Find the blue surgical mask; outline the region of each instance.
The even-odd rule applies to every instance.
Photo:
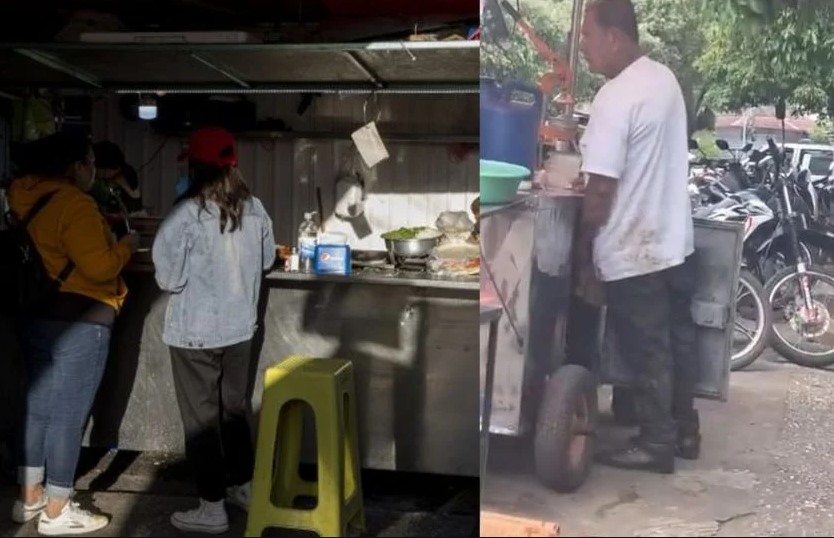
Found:
[[[189,177],[184,175],[185,176],[180,176],[177,182],[176,187],[176,191],[177,197],[182,196],[187,190],[189,186],[190,182]]]

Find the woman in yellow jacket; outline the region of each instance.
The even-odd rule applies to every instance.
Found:
[[[52,193],[52,197],[28,225],[28,231],[50,276],[55,279],[71,261],[74,266],[55,297],[37,311],[26,325],[24,341],[28,379],[25,415],[19,445],[19,479],[22,497],[14,504],[12,518],[22,524],[39,516],[38,532],[45,535],[82,534],[100,529],[108,524],[108,518],[81,510],[71,499],[84,428],[105,368],[112,326],[126,296],[126,287],[119,275],[138,245],[138,237],[130,235],[117,242],[92,198],[87,194],[95,178],[95,165],[91,144],[86,137],[60,133],[32,143],[28,175],[14,181],[9,188],[9,206],[17,219],[22,220],[42,196]]]

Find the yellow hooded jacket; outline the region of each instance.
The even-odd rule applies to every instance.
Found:
[[[51,192],[56,192],[52,199],[35,217],[29,225],[28,230],[50,276],[55,279],[71,258],[76,266],[59,291],[82,295],[110,306],[117,312],[121,309],[127,294],[126,285],[119,275],[132,256],[128,243],[116,242],[107,223],[91,197],[66,180],[25,177],[13,181],[9,190],[9,207],[18,218],[24,218],[40,197]]]

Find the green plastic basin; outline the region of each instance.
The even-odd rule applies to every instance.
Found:
[[[480,204],[500,204],[510,202],[514,197],[522,180],[529,178],[531,174],[530,170],[522,166],[498,161],[482,160],[480,162]]]

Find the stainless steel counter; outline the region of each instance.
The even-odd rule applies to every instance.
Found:
[[[260,310],[263,322],[254,342],[259,357],[252,370],[254,408],[259,410],[264,370],[291,354],[349,359],[355,364],[362,463],[365,468],[470,476],[479,475],[478,282],[445,281],[411,276],[401,278],[356,274],[346,277],[274,272],[265,280]],[[110,360],[94,409],[88,444],[144,451],[180,452],[183,448],[182,430],[171,375],[169,350],[160,340],[168,297],[159,291],[148,266],[136,265],[124,274],[131,292],[113,334]]]
[[[390,274],[370,269],[372,270],[355,270],[351,275],[325,275],[296,272],[274,271],[268,274],[266,278],[272,280],[303,282],[355,283],[388,285],[397,286],[409,286],[419,288],[451,289],[476,291],[480,289],[480,281],[478,276],[453,278],[437,276],[427,273],[402,272]]]
[[[420,273],[404,271],[398,272],[386,272],[370,269],[359,269],[348,275],[333,275],[296,272],[288,272],[281,270],[272,271],[266,275],[267,281],[307,282],[336,283],[352,283],[375,284],[398,286],[408,286],[416,288],[425,288],[478,291],[480,287],[480,280],[478,276],[455,277],[436,276],[428,273]],[[126,268],[126,272],[138,272],[153,273],[154,270],[152,264],[144,263],[132,263]]]

